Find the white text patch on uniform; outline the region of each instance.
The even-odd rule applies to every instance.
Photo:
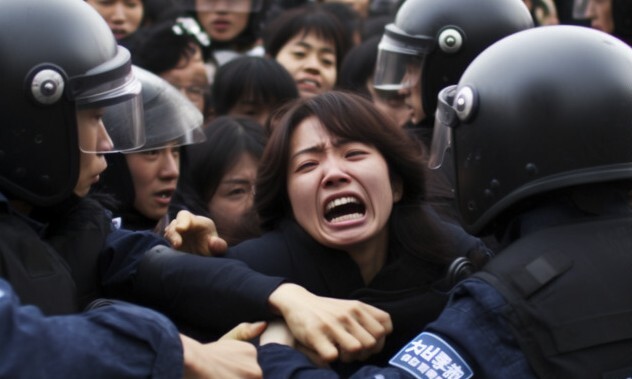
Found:
[[[400,368],[408,372],[418,379],[467,379],[473,377],[473,372],[469,366],[465,361],[453,348],[437,335],[427,332],[423,332],[412,340],[393,357],[389,362],[393,366]]]

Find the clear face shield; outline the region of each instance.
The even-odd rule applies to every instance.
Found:
[[[134,66],[133,72],[142,85],[142,99],[144,114],[145,143],[136,149],[124,151],[126,153],[133,153],[192,144],[202,142],[206,140],[202,127],[204,120],[203,115],[192,102],[171,85],[163,79],[143,69]],[[124,128],[128,121],[127,114],[118,112],[114,109],[107,109],[104,114],[103,119],[105,124],[117,129]]]
[[[396,92],[408,88],[412,88],[418,83],[420,79],[425,56],[424,51],[417,46],[413,47],[394,39],[386,33],[382,38],[378,47],[378,53],[373,81],[374,88],[379,92]],[[419,39],[419,44],[427,44],[426,39]]]
[[[185,7],[183,8],[190,11],[207,12],[219,12],[242,13],[253,13],[262,11],[263,0],[175,0],[180,5]]]
[[[118,56],[104,65],[107,67],[96,67],[98,73],[70,79],[70,84],[73,89],[71,96],[76,104],[79,144],[81,151],[88,153],[102,153],[117,152],[135,149],[143,145],[145,141],[142,100],[140,95],[141,91],[141,82],[133,75],[129,61],[129,52],[119,47]],[[114,112],[125,116],[126,122],[122,124],[114,124],[103,122],[102,117],[105,112]]]
[[[419,56],[404,54],[386,50],[379,50],[377,59],[376,68],[374,76],[374,87],[377,91],[384,92],[396,92],[402,89],[411,88],[417,84],[421,76],[421,70],[423,63],[423,58]]]
[[[438,96],[437,107],[435,115],[435,122],[433,130],[433,137],[431,145],[431,151],[428,164],[430,169],[439,169],[443,162],[446,152],[452,147],[452,130],[472,117],[478,106],[478,98],[475,90],[469,86],[465,86],[457,90],[458,85],[452,85],[441,90]]]

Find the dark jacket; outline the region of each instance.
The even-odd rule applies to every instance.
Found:
[[[104,238],[93,244],[86,241],[84,237],[99,234],[97,225],[84,224],[82,228],[71,222],[65,231],[60,225],[43,224],[12,211],[5,197],[0,192],[0,350],[2,354],[0,361],[0,377],[86,378],[142,377],[172,378],[182,376],[182,349],[176,327],[164,317],[153,311],[124,303],[113,304],[85,313],[79,313],[83,308],[83,303],[95,298],[97,277],[87,278],[95,272],[98,253]],[[61,217],[69,216],[81,207],[77,201],[74,208]],[[71,254],[71,250],[81,245],[87,248]],[[56,250],[55,245],[63,250]],[[96,246],[97,250],[89,250]]]
[[[428,267],[427,263],[408,254],[403,254],[397,246],[391,246],[386,264],[367,286],[363,281],[359,268],[347,253],[322,246],[313,239],[295,222],[286,220],[274,231],[265,234],[260,238],[243,242],[229,250],[227,257],[241,260],[257,271],[270,275],[281,276],[304,287],[317,295],[346,299],[356,299],[378,307],[389,313],[393,322],[394,330],[388,337],[383,351],[364,363],[385,364],[398,348],[417,334],[420,327],[436,318],[444,306],[447,300],[445,293],[435,288],[445,272]],[[339,372],[347,373],[351,365],[340,365]]]

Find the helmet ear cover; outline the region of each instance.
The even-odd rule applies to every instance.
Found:
[[[64,93],[66,87],[67,77],[64,71],[56,65],[50,64],[42,64],[35,67],[27,74],[26,85],[30,90],[25,91],[30,97],[35,104],[46,106],[55,104],[60,100]]]
[[[440,30],[437,36],[437,45],[441,51],[447,54],[452,54],[456,53],[461,50],[465,40],[463,31],[459,28],[455,26],[446,26]]]

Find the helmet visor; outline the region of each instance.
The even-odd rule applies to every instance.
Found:
[[[142,92],[144,114],[145,136],[146,140],[144,146],[129,152],[136,152],[160,149],[169,146],[179,146],[197,143],[205,141],[205,135],[202,129],[204,119],[203,115],[191,101],[170,84],[161,78],[135,66],[134,73],[143,85],[143,94]],[[127,122],[126,117],[122,117],[120,113],[107,110],[104,116],[104,122],[122,129]]]
[[[129,51],[119,45],[117,53],[114,58],[90,71],[85,75],[71,78],[69,82],[70,91],[69,95],[76,105],[78,114],[80,138],[80,149],[85,152],[96,153],[118,152],[141,147],[145,141],[143,121],[143,109],[141,95],[141,84],[132,71]],[[94,124],[79,116],[84,111],[89,109],[96,110],[99,118],[106,112],[116,112],[124,116],[127,121],[124,125],[115,125],[103,122],[110,143],[101,143],[106,137],[100,139],[96,144],[91,139],[81,138],[81,123]]]
[[[188,10],[203,12],[221,12],[244,13],[259,12],[262,8],[262,4],[263,0],[176,0]]]
[[[378,46],[378,53],[374,78],[374,88],[381,91],[394,91],[415,86],[419,82],[425,57],[432,49],[433,43],[431,39],[421,36],[412,36],[405,33],[392,24],[385,26],[385,32]]]
[[[453,85],[445,88],[439,93],[438,97],[437,108],[435,114],[435,122],[433,130],[433,135],[431,145],[431,151],[428,163],[429,169],[439,169],[443,163],[444,158],[447,151],[451,146],[452,136],[452,128],[459,122],[455,111],[452,106],[456,91],[457,86]]]
[[[421,76],[421,71],[423,63],[423,59],[421,56],[397,53],[392,51],[384,50],[379,50],[377,59],[376,68],[374,76],[374,88],[380,91],[395,91],[406,88],[412,88],[418,83]]]
[[[142,98],[140,97],[141,83],[131,75],[125,85],[117,86],[99,94],[93,94],[77,100],[77,107],[80,112],[92,109],[97,110],[99,114],[114,113],[122,115],[126,123],[112,123],[102,120],[106,135],[101,136],[96,144],[91,138],[82,138],[86,135],[82,129],[83,122],[79,121],[79,146],[82,151],[88,153],[100,153],[119,152],[138,148],[143,145],[145,141]],[[105,138],[109,139],[109,143],[102,143]]]

